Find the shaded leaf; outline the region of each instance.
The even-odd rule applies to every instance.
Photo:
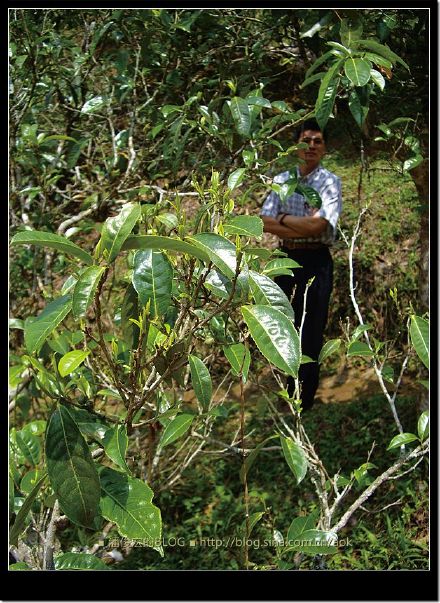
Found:
[[[248,137],[250,134],[251,121],[251,117],[248,103],[243,99],[239,97],[235,96],[229,102],[229,106],[236,128],[237,132],[244,137]]]
[[[229,175],[227,185],[228,183],[228,187],[231,191],[233,190],[241,184],[243,180],[246,173],[246,169],[244,168],[239,168],[233,172]]]
[[[429,368],[429,322],[421,317],[412,314],[411,318],[409,331],[412,344],[416,352],[420,359],[427,368]]]
[[[363,356],[370,357],[374,356],[374,353],[369,347],[366,343],[355,341],[349,345],[347,352],[347,357],[356,356]]]
[[[122,246],[122,250],[137,249],[163,249],[168,251],[172,251],[180,253],[184,253],[197,258],[206,263],[210,261],[209,255],[201,249],[185,241],[172,237],[149,235],[132,235],[127,238]]]
[[[40,349],[44,342],[51,333],[67,315],[70,312],[72,303],[70,296],[62,296],[49,303],[44,309],[32,322],[28,320],[25,322],[24,337],[26,347],[29,353],[39,352]]]
[[[68,516],[70,520],[79,525],[89,527],[96,515],[98,510],[100,491],[99,477],[88,446],[71,414],[64,405],[59,405],[49,419],[46,432],[46,444],[45,448],[48,473],[51,485],[59,501],[63,513]]]
[[[102,441],[107,456],[117,465],[125,471],[130,474],[130,470],[125,461],[128,445],[128,439],[126,425],[117,425],[107,430]]]
[[[401,433],[403,434],[399,434],[392,439],[387,449],[388,450],[407,444],[414,441],[418,439],[416,435],[411,433]]]
[[[318,359],[318,363],[321,363],[327,358],[334,353],[339,349],[341,343],[341,339],[334,339],[326,342],[322,348],[319,355]]]
[[[17,514],[14,524],[11,529],[9,535],[9,540],[11,545],[17,546],[18,542],[18,538],[26,526],[25,520],[31,508],[33,503],[37,496],[47,476],[45,472],[35,485],[30,493],[27,497]]]
[[[66,552],[56,556],[54,560],[55,568],[57,570],[109,570],[109,567],[100,559],[93,554],[85,553]]]
[[[418,422],[417,430],[420,441],[423,442],[428,437],[429,433],[429,415],[428,411],[424,411],[420,416]]]
[[[105,467],[100,472],[100,478],[102,493],[99,505],[101,513],[107,520],[115,523],[121,536],[132,539],[142,539],[143,546],[149,546],[162,553],[161,541],[162,525],[160,509],[152,504],[153,492],[145,482],[109,468]]]
[[[265,439],[252,450],[245,459],[240,470],[239,475],[241,483],[245,483],[245,478],[248,474],[251,467],[254,463],[261,450],[265,445],[269,441],[275,438],[279,437],[278,433]]]
[[[246,382],[250,365],[250,352],[243,343],[239,343],[228,346],[223,346],[223,351],[231,366],[232,372],[235,376],[239,376],[241,373],[244,384]]]
[[[287,536],[287,540],[286,545],[288,546],[293,545],[293,540],[298,539],[305,531],[310,530],[314,528],[319,518],[319,511],[318,509],[308,515],[297,517],[293,519],[289,527]]]

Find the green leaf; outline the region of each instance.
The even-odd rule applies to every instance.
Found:
[[[81,113],[87,114],[91,114],[96,112],[102,108],[106,104],[106,100],[104,96],[96,96],[84,103],[83,107],[81,109]]]
[[[316,208],[321,208],[322,202],[320,194],[313,187],[306,185],[298,184],[295,191],[296,192],[304,197],[307,202],[309,206]]]
[[[187,238],[195,246],[204,252],[212,263],[228,278],[233,279],[235,275],[236,267],[236,248],[229,240],[217,234],[204,232]]]
[[[291,523],[289,527],[287,537],[287,541],[286,545],[289,546],[293,545],[293,541],[297,539],[306,531],[310,530],[314,528],[318,520],[319,516],[319,510],[316,510],[309,515],[305,516],[296,517]]]
[[[243,180],[246,173],[246,169],[244,168],[238,168],[238,169],[231,173],[229,177],[228,178],[228,187],[231,191],[241,184]]]
[[[369,346],[365,343],[356,341],[349,345],[347,352],[347,357],[358,356],[363,356],[370,357],[374,356],[374,352],[370,350]]]
[[[195,356],[189,355],[189,361],[191,376],[191,380],[196,397],[201,404],[204,411],[207,411],[212,397],[212,383],[209,371],[203,362]]]
[[[100,478],[102,493],[100,503],[100,510],[103,517],[117,525],[118,531],[121,536],[132,539],[141,539],[144,546],[149,546],[160,552],[162,551],[161,542],[162,525],[160,509],[152,504],[153,492],[145,482],[109,468],[105,467],[100,472]]]
[[[25,320],[24,337],[25,343],[28,353],[40,352],[39,351],[44,342],[51,333],[67,315],[70,312],[72,303],[70,296],[62,296],[49,303],[39,315],[33,321]]]
[[[380,72],[374,69],[371,69],[371,78],[375,84],[376,85],[378,86],[381,91],[383,91],[385,87],[385,80]]]
[[[91,266],[82,273],[75,284],[72,299],[72,308],[73,316],[77,319],[84,316],[93,300],[99,282],[105,270],[105,267]]]
[[[73,243],[68,239],[62,236],[50,233],[39,231],[23,231],[16,234],[11,241],[10,245],[27,244],[31,244],[39,246],[52,248],[62,252],[76,257],[88,265],[93,265],[93,259],[91,255]]]
[[[48,141],[55,140],[64,140],[71,141],[77,144],[79,143],[76,139],[66,135],[50,135],[45,137],[39,141],[39,145],[40,145]]]
[[[349,99],[348,99],[350,111],[356,123],[360,129],[362,129],[369,110],[368,106],[362,106],[360,98],[356,90],[352,90],[349,95]]]
[[[319,355],[318,359],[318,363],[321,363],[327,358],[334,353],[339,349],[341,343],[341,339],[334,339],[326,342],[322,348]]]
[[[44,473],[27,497],[17,514],[14,524],[11,529],[9,535],[10,544],[16,546],[17,546],[18,542],[18,538],[24,529],[26,524],[25,523],[26,518],[38,494],[40,489],[44,482],[48,474]]]
[[[134,270],[132,280],[133,285],[139,296],[140,305],[144,306],[150,301],[150,315],[155,317],[164,315],[170,306],[172,291],[173,269],[168,259],[162,252],[150,249],[136,251],[134,256],[133,265]]]
[[[42,476],[42,471],[39,469],[32,469],[25,474],[21,480],[20,485],[20,491],[24,494],[30,494],[35,486]]]
[[[250,133],[251,121],[251,117],[248,103],[240,97],[234,96],[229,102],[229,106],[236,128],[237,132],[242,136],[249,137]]]
[[[169,213],[165,213],[157,216],[156,217],[157,220],[162,223],[170,229],[172,229],[177,228],[178,224],[178,218],[175,214]]]
[[[242,375],[243,382],[246,383],[250,364],[250,352],[243,343],[239,343],[228,346],[223,346],[223,351],[231,366],[232,373],[236,376]]]
[[[90,351],[78,350],[73,350],[64,355],[60,360],[58,364],[58,369],[62,378],[73,372],[83,363],[85,359],[90,353]]]
[[[278,433],[265,439],[252,450],[245,459],[240,470],[239,475],[241,483],[245,483],[245,478],[248,474],[251,467],[254,463],[261,450],[265,445],[269,441],[275,438],[279,437]]]
[[[86,527],[90,526],[98,511],[100,492],[99,477],[88,446],[71,414],[64,405],[59,405],[49,419],[46,432],[46,458],[48,473],[51,485],[59,501],[62,511],[72,522]]]
[[[393,65],[389,60],[381,56],[374,53],[365,52],[365,57],[373,63],[377,65],[379,65],[386,68],[387,69],[391,69]]]
[[[416,435],[411,433],[401,433],[403,434],[399,434],[392,439],[387,449],[388,450],[407,444],[418,439]]]
[[[56,570],[109,570],[109,567],[100,559],[93,554],[85,553],[75,553],[69,552],[67,553],[63,553],[55,557],[54,561]]]
[[[403,170],[405,171],[409,171],[413,169],[419,165],[423,162],[423,156],[419,154],[417,154],[404,161],[403,166]]]
[[[31,465],[36,466],[38,465],[41,459],[41,448],[40,439],[36,436],[29,432],[24,429],[16,432],[16,443],[18,447],[26,459]]]
[[[345,59],[344,67],[344,71],[346,76],[353,84],[355,86],[361,87],[368,83],[370,79],[371,75],[371,63],[367,59],[355,58],[350,58]]]
[[[163,236],[147,235],[132,235],[126,239],[121,250],[123,251],[131,249],[163,249],[180,253],[184,253],[197,258],[206,263],[210,261],[209,255],[201,249],[185,241],[175,238]]]
[[[289,467],[295,476],[297,485],[303,480],[307,472],[307,461],[302,447],[291,439],[280,436],[283,454],[286,461]]]
[[[287,318],[285,314],[275,308],[265,305],[256,305],[254,306],[241,306],[242,313],[250,333],[260,351],[266,359],[282,371],[295,378],[298,374],[301,358],[300,340],[297,332],[291,320]]]
[[[126,425],[117,425],[109,429],[106,432],[102,442],[107,456],[117,465],[129,474],[132,473],[131,472],[125,461],[128,445],[128,439]]]
[[[107,260],[110,264],[116,258],[121,249],[123,244],[129,235],[141,215],[141,209],[139,204],[127,203],[122,208],[118,215],[107,219],[103,226],[100,242],[100,248],[101,254],[107,250]]]
[[[357,340],[363,333],[371,329],[371,325],[367,323],[367,324],[358,325],[354,331],[351,337],[351,342],[353,342]]]
[[[163,448],[176,440],[186,433],[190,427],[195,417],[194,415],[182,413],[176,417],[168,424],[163,433],[159,443],[159,447]]]
[[[223,224],[225,234],[239,235],[257,238],[257,239],[261,239],[263,234],[263,221],[258,216],[236,216]]]
[[[8,571],[22,571],[31,570],[33,569],[24,562],[18,562],[16,563],[10,564],[8,567]]]
[[[294,312],[292,306],[283,290],[268,276],[254,271],[249,271],[249,276],[251,291],[256,304],[270,306],[282,312],[289,319],[294,320]]]
[[[297,262],[289,258],[278,258],[267,262],[262,272],[263,274],[272,278],[278,275],[282,275],[282,274],[291,276],[292,274],[291,269],[301,267]]]
[[[418,429],[418,435],[421,442],[425,441],[429,434],[429,415],[428,411],[424,411],[420,416],[418,422],[417,431]]]
[[[420,359],[427,368],[429,368],[429,322],[421,317],[412,314],[410,321],[410,329],[409,327],[411,342],[416,352]]]
[[[19,329],[23,330],[24,328],[24,321],[20,319],[14,318],[10,318],[9,321],[9,328],[12,329]]]
[[[342,53],[342,55],[345,55],[346,57],[350,56],[351,52],[347,47],[337,42],[334,41],[330,41],[326,44],[334,48]]]
[[[332,112],[338,89],[340,78],[333,75],[338,72],[343,61],[338,61],[327,73],[322,80],[318,94],[318,98],[315,105],[315,117],[321,129],[324,129]]]
[[[360,40],[356,40],[355,44],[357,48],[358,47],[366,48],[383,57],[384,57],[393,63],[398,62],[404,66],[409,72],[410,70],[408,64],[395,53],[389,49],[389,47],[381,44],[373,40],[366,40],[362,39]]]

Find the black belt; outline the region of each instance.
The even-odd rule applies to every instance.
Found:
[[[311,249],[309,250],[316,249],[314,250],[328,248],[327,244],[316,242],[305,242],[290,240],[282,240],[282,247],[286,248],[290,250],[299,249],[297,250],[304,249]]]

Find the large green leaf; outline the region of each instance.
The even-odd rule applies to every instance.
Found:
[[[231,279],[234,278],[236,269],[236,248],[229,240],[217,234],[204,232],[187,238],[195,246],[204,252],[212,263],[226,276]]]
[[[161,537],[162,529],[161,514],[159,508],[152,504],[153,492],[147,483],[107,467],[100,470],[100,478],[102,493],[100,503],[101,514],[108,520],[116,524],[121,536],[132,539],[141,539],[143,545],[151,547],[161,552]]]
[[[246,173],[246,169],[244,168],[239,168],[232,172],[228,178],[228,187],[231,191],[241,184],[243,180]]]
[[[386,46],[379,43],[373,40],[367,40],[361,39],[354,42],[355,46],[361,48],[366,48],[370,50],[374,53],[379,55],[385,58],[393,63],[398,62],[404,66],[409,72],[410,69],[408,64],[395,53]]]
[[[374,357],[374,352],[369,348],[368,344],[362,342],[354,341],[348,347],[347,353],[347,357],[358,356]]]
[[[130,474],[130,470],[125,461],[128,445],[128,439],[126,425],[117,425],[107,430],[103,439],[103,446],[108,457],[117,465],[125,471]]]
[[[71,414],[65,406],[59,405],[49,419],[46,432],[46,457],[48,473],[51,485],[59,501],[62,511],[72,522],[86,527],[90,526],[98,511],[100,492],[99,477],[88,446]]]
[[[132,235],[127,238],[122,246],[122,250],[137,249],[162,249],[190,255],[199,259],[206,263],[210,261],[209,255],[202,249],[182,240],[175,238],[163,236],[149,235]]]
[[[44,473],[27,497],[17,514],[15,521],[10,531],[9,538],[11,545],[17,546],[19,536],[24,529],[26,525],[25,521],[28,514],[31,509],[32,505],[38,494],[40,489],[44,482],[48,474]]]
[[[364,86],[370,80],[372,67],[370,61],[366,59],[356,58],[351,57],[346,59],[344,66],[344,72],[348,79],[352,82],[354,86]]]
[[[113,261],[121,250],[123,244],[131,232],[134,226],[141,215],[141,209],[139,204],[127,203],[122,208],[118,215],[107,219],[102,229],[101,238],[99,244],[101,253],[107,251],[107,260],[109,263]]]
[[[380,72],[374,69],[371,69],[371,78],[376,85],[378,86],[381,91],[383,91],[385,87],[385,80]]]
[[[416,352],[420,359],[427,368],[429,368],[429,322],[421,317],[412,314],[410,324],[410,336],[412,344]]]
[[[73,350],[64,355],[60,360],[58,364],[58,369],[62,377],[64,377],[76,370],[84,361],[87,356],[89,355],[90,351],[78,350]]]
[[[226,357],[231,365],[232,373],[236,376],[242,375],[242,379],[244,383],[246,383],[251,359],[249,350],[242,342],[228,346],[224,346],[223,349]]]
[[[93,259],[91,255],[73,243],[68,239],[62,236],[50,233],[39,231],[23,231],[16,234],[11,241],[11,245],[24,244],[31,244],[55,249],[62,252],[76,257],[88,265],[93,265]]]
[[[328,120],[332,112],[340,80],[338,76],[343,60],[338,60],[331,67],[323,78],[318,92],[318,96],[315,105],[315,117],[322,130],[326,125]]]
[[[195,416],[190,414],[182,413],[169,422],[163,433],[159,443],[159,446],[162,448],[168,445],[176,440],[186,433],[190,427],[195,417]]]
[[[35,320],[29,321],[25,321],[24,338],[26,347],[29,353],[38,352],[44,342],[50,334],[69,313],[72,305],[72,301],[70,296],[62,296],[49,303],[42,312]]]
[[[240,97],[234,96],[229,103],[229,107],[231,111],[237,131],[241,135],[247,137],[250,135],[251,117],[248,103]]]
[[[297,332],[291,320],[283,313],[277,309],[266,305],[256,305],[254,306],[241,306],[242,313],[251,335],[260,351],[266,358],[270,362],[282,371],[292,376],[297,377],[301,359],[300,339]]]
[[[139,301],[143,307],[150,301],[150,315],[156,317],[165,314],[171,302],[173,269],[167,257],[160,251],[149,249],[137,251],[134,256],[133,265],[134,268],[132,280],[133,285],[139,296]]]
[[[212,395],[212,380],[209,371],[201,359],[189,354],[189,361],[192,385],[197,398],[205,411],[208,410]]]
[[[72,311],[75,318],[79,318],[85,315],[89,307],[93,300],[99,282],[105,270],[105,267],[91,266],[84,271],[75,283],[72,300]]]
[[[226,234],[239,235],[257,238],[257,239],[261,239],[263,234],[263,221],[258,216],[235,216],[223,225],[224,231]]]
[[[249,276],[252,295],[257,305],[265,305],[270,306],[279,310],[286,316],[292,320],[294,320],[294,312],[292,306],[287,297],[280,287],[268,276],[253,271],[249,271]]]
[[[66,552],[68,553],[63,553],[55,557],[54,562],[56,570],[109,570],[109,567],[100,559],[92,554],[86,553],[82,553]]]
[[[297,262],[289,258],[278,258],[268,262],[265,266],[262,273],[272,278],[278,275],[286,275],[290,276],[293,274],[291,269],[301,267]]]
[[[307,472],[307,461],[302,447],[291,439],[280,436],[283,454],[287,463],[295,476],[297,485],[303,480]]]

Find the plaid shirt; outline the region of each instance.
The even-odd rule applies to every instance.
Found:
[[[302,179],[298,167],[296,169],[299,184],[311,186],[321,195],[322,205],[316,214],[328,220],[327,228],[317,237],[311,238],[295,238],[295,241],[312,242],[319,242],[331,246],[335,239],[337,222],[342,209],[341,180],[335,175],[320,165]],[[302,195],[295,193],[287,198],[285,202],[281,202],[279,195],[272,191],[265,200],[260,212],[260,216],[267,216],[276,218],[279,213],[285,213],[300,217],[312,215],[311,209]],[[274,183],[283,184],[290,176],[290,172],[286,171],[274,177]]]

